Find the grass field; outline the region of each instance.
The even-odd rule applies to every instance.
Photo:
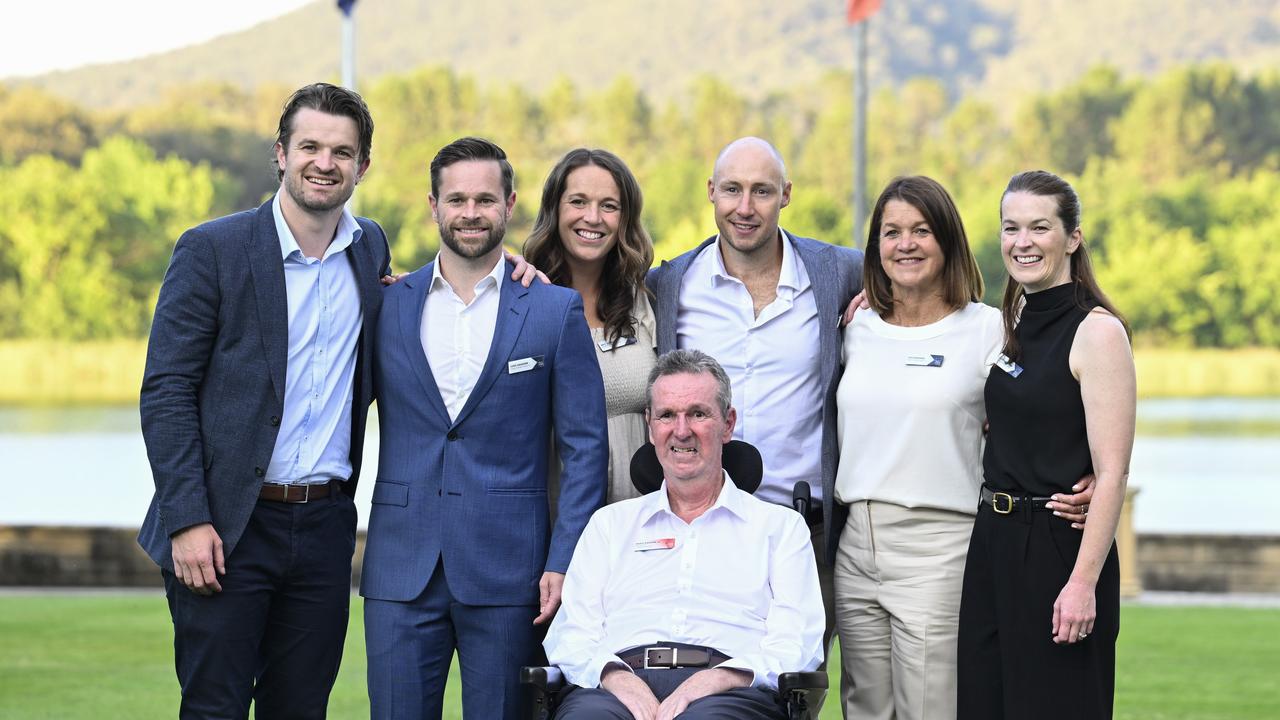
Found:
[[[174,717],[177,711],[177,686],[171,663],[171,628],[163,596],[149,595],[96,595],[0,596],[0,720],[54,720]],[[1235,720],[1280,718],[1280,610],[1146,607],[1125,606],[1118,660],[1117,718],[1137,720]],[[363,644],[359,599],[355,597],[345,659],[330,705],[330,716],[339,719],[367,717]],[[457,680],[450,680],[446,718],[461,718]],[[839,718],[837,703],[828,702],[821,717],[825,720]],[[1046,701],[1068,701],[1070,689],[1065,687],[1062,697]]]
[[[122,340],[78,343],[34,340],[0,341],[0,366],[7,370],[0,378],[0,405],[136,404],[145,357],[145,340]],[[1205,349],[1183,350],[1140,348],[1135,352],[1139,395],[1144,398],[1169,397],[1280,397],[1280,349]]]

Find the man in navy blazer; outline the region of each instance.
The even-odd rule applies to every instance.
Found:
[[[537,644],[534,625],[547,622],[555,612],[572,551],[591,514],[604,503],[608,454],[602,378],[577,292],[538,282],[527,288],[509,280],[500,245],[515,199],[512,169],[500,147],[480,138],[461,138],[442,149],[431,163],[431,209],[443,240],[437,259],[385,290],[374,355],[374,377],[380,420],[380,456],[362,571],[369,692],[372,718],[440,718],[446,678],[455,647],[460,661],[464,715],[468,718],[516,718],[520,713],[518,668],[532,660]],[[547,480],[552,436],[563,466],[555,527],[549,527]]]
[[[779,227],[780,212],[790,203],[792,187],[779,152],[763,139],[748,137],[732,141],[718,155],[707,189],[719,232],[696,248],[650,271],[645,283],[653,294],[659,355],[677,348],[702,350],[718,359],[730,376],[740,419],[734,435],[761,448],[766,475],[775,485],[762,485],[757,497],[789,504],[792,486],[803,479],[821,499],[808,516],[828,619],[824,647],[829,649],[834,627],[832,565],[842,519],[836,516],[833,499],[838,450],[835,395],[841,368],[840,314],[862,286],[862,251],[793,235]]]
[[[156,489],[138,539],[162,571],[174,627],[176,668],[182,691],[181,718],[245,718],[253,700],[258,717],[323,718],[339,665],[347,623],[357,513],[352,502],[359,474],[367,409],[372,395],[372,326],[382,299],[379,279],[389,271],[388,240],[375,222],[353,216],[344,207],[370,163],[373,123],[363,99],[352,91],[322,83],[298,89],[283,109],[275,149],[281,190],[261,207],[205,223],[184,233],[177,243],[159,295],[150,337],[140,403],[142,427]]]

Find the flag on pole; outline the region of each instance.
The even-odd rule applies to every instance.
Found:
[[[345,16],[350,16],[356,1],[357,0],[337,0],[337,4],[338,6]]]
[[[849,24],[856,24],[865,20],[881,8],[882,0],[847,0],[847,20]]]

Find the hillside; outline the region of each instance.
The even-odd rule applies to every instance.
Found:
[[[367,0],[358,5],[358,69],[362,80],[441,63],[485,82],[509,81],[539,92],[561,75],[583,88],[601,88],[618,74],[629,74],[645,92],[661,97],[679,96],[692,76],[710,72],[755,99],[831,69],[852,66],[852,43],[840,0],[652,0],[648,2],[551,0],[526,3],[501,0],[443,3],[414,0]],[[1057,88],[1077,78],[1088,67],[1106,61],[1127,74],[1148,75],[1172,66],[1211,58],[1224,60],[1246,71],[1280,64],[1280,6],[1272,0],[1225,0],[1215,3],[1168,3],[1161,0],[889,0],[872,22],[870,48],[872,75],[876,84],[896,83],[917,75],[937,76],[953,93],[977,89],[985,95]],[[89,107],[128,107],[155,102],[171,87],[202,81],[226,81],[247,89],[269,82],[291,86],[339,75],[339,14],[329,0],[318,2],[245,31],[186,48],[130,61],[54,73],[8,83],[37,85]]]

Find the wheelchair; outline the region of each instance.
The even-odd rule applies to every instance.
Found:
[[[828,687],[828,676],[822,671],[783,672],[779,677],[778,692],[789,720],[813,720],[818,706]],[[556,696],[565,685],[563,674],[557,667],[530,667],[521,668],[520,680],[529,690],[529,720],[550,720],[554,716]],[[762,481],[763,465],[760,453],[754,446],[742,441],[732,440],[723,447],[722,464],[739,489],[753,494]],[[643,495],[661,488],[663,474],[653,444],[647,443],[632,456],[630,469],[633,484]],[[811,500],[809,485],[801,480],[794,488],[792,506],[804,516]]]

